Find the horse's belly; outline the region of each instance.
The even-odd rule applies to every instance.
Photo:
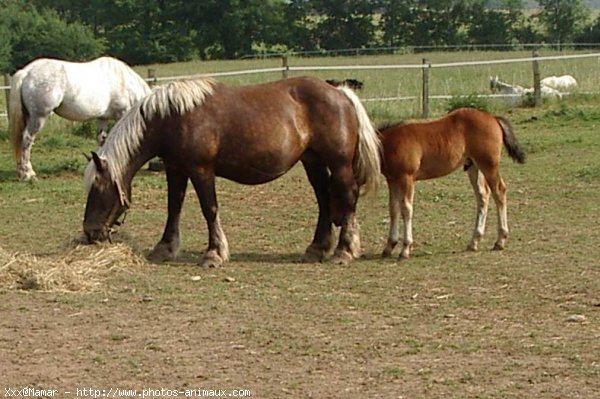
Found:
[[[103,117],[106,108],[99,104],[89,103],[84,102],[74,103],[67,101],[63,101],[59,107],[54,110],[55,113],[64,118],[75,121],[83,121]]]
[[[263,184],[274,180],[280,177],[290,170],[291,168],[296,162],[290,164],[276,165],[269,164],[268,162],[262,163],[255,163],[239,164],[235,165],[229,164],[219,164],[216,169],[216,175],[241,184],[254,185]]]

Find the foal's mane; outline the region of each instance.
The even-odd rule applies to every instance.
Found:
[[[173,114],[180,115],[188,112],[204,103],[209,96],[213,93],[216,82],[208,77],[203,79],[175,81],[155,88],[151,93],[136,104],[118,121],[111,130],[105,143],[98,151],[100,158],[106,161],[111,179],[117,186],[124,201],[123,181],[124,175],[131,160],[141,147],[144,140],[147,124],[155,118],[165,118]],[[85,170],[84,181],[87,192],[91,189],[97,171],[94,162],[90,162]]]
[[[407,122],[403,120],[395,122],[389,121],[385,121],[378,125],[377,129],[376,129],[379,135],[384,130],[392,127],[405,125]]]

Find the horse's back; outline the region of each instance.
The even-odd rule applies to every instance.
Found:
[[[202,105],[178,117],[170,119],[177,125],[171,129],[175,137],[166,146],[167,157],[177,158],[173,162],[200,165],[214,163],[217,175],[246,184],[258,184],[274,179],[285,173],[304,156],[307,151],[312,151],[326,162],[334,162],[337,156],[353,159],[357,141],[356,135],[348,138],[348,125],[355,130],[356,117],[352,118],[344,113],[351,111],[351,105],[343,93],[318,79],[298,77],[250,86],[230,86],[216,83],[213,92]],[[332,157],[326,159],[325,152]],[[173,154],[186,154],[179,157]],[[353,149],[348,150],[349,143]]]

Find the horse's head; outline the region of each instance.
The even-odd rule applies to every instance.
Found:
[[[490,76],[490,89],[492,93],[496,93],[498,86],[498,77],[497,75],[494,77]]]
[[[130,198],[129,190],[125,191],[111,178],[107,162],[92,151],[92,159],[86,173],[86,179],[88,187],[88,194],[85,211],[83,225],[83,229],[86,237],[89,243],[110,240],[113,226],[121,224],[116,220],[129,208]]]

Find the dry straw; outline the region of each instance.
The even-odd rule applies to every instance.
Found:
[[[132,273],[140,269],[146,264],[145,260],[125,244],[120,243],[112,245],[78,245],[63,253],[44,256],[37,256],[26,253],[10,253],[0,247],[0,288],[28,290],[75,292],[76,291],[92,291],[98,289],[105,279],[116,272],[127,272]]]

